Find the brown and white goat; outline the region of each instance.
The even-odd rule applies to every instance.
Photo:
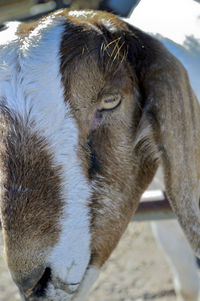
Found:
[[[28,25],[16,22],[7,24],[5,29],[0,33],[0,129],[1,133],[0,150],[1,192],[0,207],[6,259],[10,272],[19,289],[24,300],[81,300],[98,275],[99,270],[114,249],[138,205],[141,195],[151,182],[159,164],[163,166],[167,194],[171,204],[195,252],[200,253],[199,187],[200,167],[200,134],[199,105],[190,85],[186,71],[178,60],[168,52],[161,43],[139,30],[121,21],[112,14],[94,11],[79,11],[61,10]]]

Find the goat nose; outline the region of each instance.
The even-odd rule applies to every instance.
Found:
[[[47,287],[48,283],[51,279],[51,270],[50,268],[46,268],[43,266],[36,269],[29,274],[29,277],[26,277],[26,279],[16,281],[17,284],[20,290],[20,291],[24,297],[24,300],[37,300],[37,298],[46,296],[45,295],[45,291]]]

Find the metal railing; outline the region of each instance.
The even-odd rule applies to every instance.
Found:
[[[133,217],[133,221],[147,221],[168,219],[172,219],[176,218],[174,214],[171,209],[170,205],[164,192],[160,190],[147,190],[142,196],[137,210],[134,216]]]

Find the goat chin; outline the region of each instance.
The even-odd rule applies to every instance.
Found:
[[[200,175],[200,108],[196,97],[191,87],[186,71],[182,65],[160,42],[138,29],[131,26],[109,13],[89,10],[85,11],[60,10],[31,23],[10,22],[0,34],[0,130],[1,134],[0,147],[0,209],[5,248],[5,257],[11,274],[25,300],[81,300],[97,276],[99,270],[110,256],[136,210],[142,194],[150,184],[157,170],[158,166],[162,164],[166,192],[171,205],[194,251],[199,255],[200,249],[199,231],[200,227],[199,213]]]

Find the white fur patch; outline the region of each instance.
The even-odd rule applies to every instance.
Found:
[[[97,279],[99,275],[99,270],[93,267],[92,267],[87,270],[87,271],[82,282],[78,291],[76,294],[72,295],[67,294],[66,292],[60,289],[55,290],[54,286],[51,283],[48,287],[48,290],[47,297],[56,301],[67,301],[71,300],[76,301],[84,301],[87,296],[88,292],[94,283]]]
[[[61,41],[64,28],[62,19],[55,21],[55,19],[49,17],[37,26],[28,37],[21,39],[17,38],[14,30],[12,39],[2,41],[0,53],[0,100],[5,101],[8,106],[25,118],[29,113],[29,119],[34,121],[35,125],[35,129],[41,135],[46,137],[48,145],[54,156],[55,165],[62,166],[63,175],[62,188],[62,193],[65,203],[63,214],[60,219],[61,233],[57,244],[50,253],[46,263],[51,265],[53,273],[53,277],[57,277],[66,283],[80,283],[84,275],[90,259],[90,223],[88,203],[90,196],[90,188],[82,170],[81,163],[77,155],[78,141],[78,131],[76,123],[71,114],[69,104],[64,103],[64,90],[61,83],[60,64],[59,54]]]

